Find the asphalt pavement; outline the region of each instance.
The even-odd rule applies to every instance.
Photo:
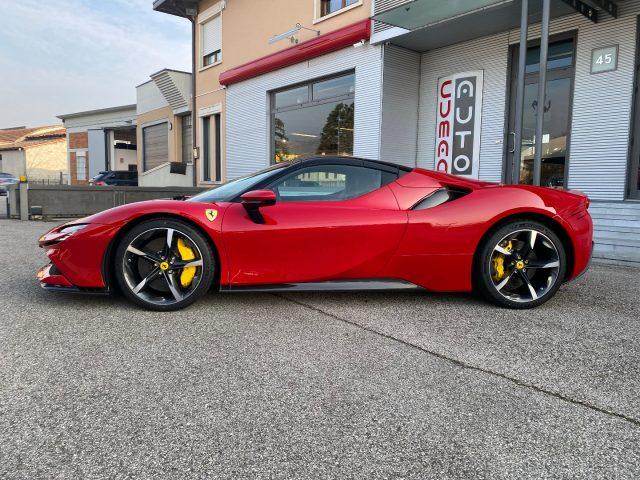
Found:
[[[308,478],[525,479],[532,478],[640,479],[640,269],[594,265],[585,276],[563,287],[554,299],[536,310],[514,311],[494,308],[468,295],[436,295],[423,292],[316,294],[212,294],[186,310],[170,313],[146,312],[130,305],[121,297],[90,297],[47,293],[38,286],[33,274],[47,260],[35,241],[52,224],[0,220],[0,478]]]

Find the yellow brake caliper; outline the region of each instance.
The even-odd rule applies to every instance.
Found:
[[[179,238],[177,244],[178,250],[182,261],[187,261],[194,260],[195,256],[193,250],[182,240],[184,239]],[[192,282],[196,272],[196,267],[185,267],[182,271],[180,277],[180,282],[182,287],[185,288],[189,286]]]
[[[499,281],[503,279],[505,275],[504,262],[505,258],[504,254],[500,253],[494,257],[493,262],[494,269],[494,273],[492,277],[494,281]],[[503,248],[508,251],[511,251],[513,247],[510,240],[507,245]]]

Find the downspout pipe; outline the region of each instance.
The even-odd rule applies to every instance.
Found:
[[[514,139],[511,178],[511,182],[516,184],[520,182],[520,172],[522,144],[523,122],[524,99],[525,79],[526,61],[528,30],[528,0],[522,0],[521,11],[520,38],[520,43],[518,61],[515,114],[514,133]]]
[[[192,133],[192,153],[198,152],[198,155],[192,155],[193,159],[193,186],[197,188],[198,182],[198,162],[199,152],[197,140],[197,129],[198,125],[196,113],[197,112],[196,103],[196,67],[197,62],[196,51],[196,37],[197,17],[197,13],[196,13],[188,17],[192,25],[192,37],[191,41],[192,45],[192,67],[191,90],[191,111]]]

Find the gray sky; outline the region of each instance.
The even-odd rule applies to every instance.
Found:
[[[188,20],[152,11],[153,0],[0,0],[0,128],[23,125],[36,126],[59,122],[55,115],[135,103],[135,86],[148,80],[150,74],[165,67],[190,71],[190,24]]]

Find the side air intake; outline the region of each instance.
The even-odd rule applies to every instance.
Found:
[[[471,191],[464,190],[459,188],[445,187],[434,192],[420,201],[412,207],[412,210],[420,210],[432,208],[463,197],[467,195]]]

